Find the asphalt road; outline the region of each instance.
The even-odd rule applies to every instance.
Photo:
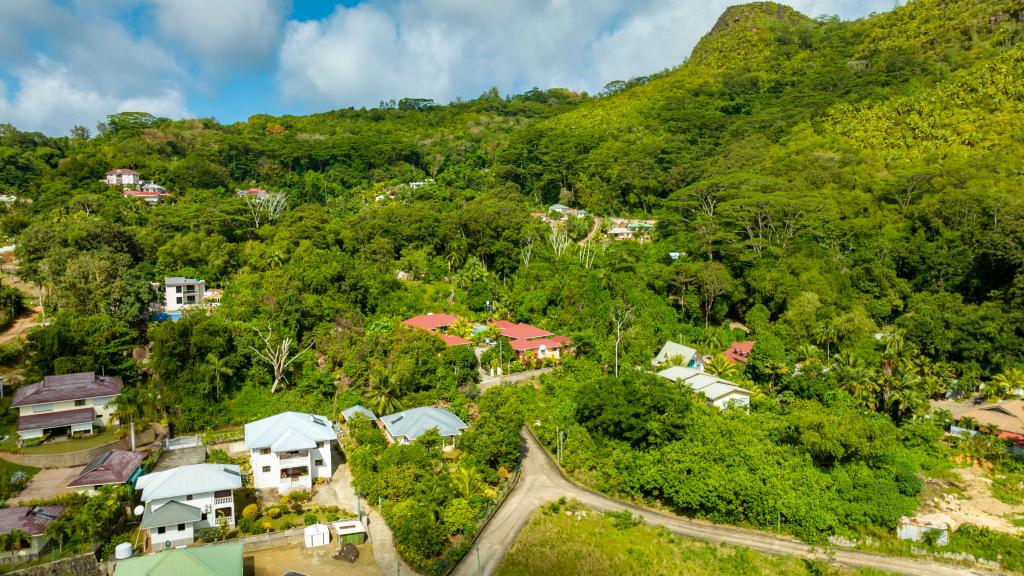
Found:
[[[525,380],[537,377],[554,369],[553,367],[539,369],[504,375],[485,378],[480,381],[478,387],[481,392],[498,385],[509,383],[516,383]]]
[[[805,543],[769,533],[694,520],[627,504],[584,488],[567,480],[530,431],[524,431],[524,456],[520,481],[484,530],[474,547],[452,573],[456,576],[480,576],[492,574],[498,567],[519,533],[527,524],[534,511],[542,504],[563,496],[576,499],[598,510],[605,511],[628,510],[640,516],[650,525],[662,526],[679,535],[709,542],[745,547],[759,552],[776,555],[790,555],[823,560],[848,567],[869,568],[896,573],[918,576],[933,576],[991,575],[996,573],[916,559],[889,556],[844,549],[812,547]]]

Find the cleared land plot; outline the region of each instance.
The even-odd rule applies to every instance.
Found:
[[[360,556],[356,563],[351,564],[345,561],[332,559],[331,555],[338,550],[336,540],[332,539],[331,545],[311,549],[307,549],[300,545],[276,548],[245,554],[253,557],[255,571],[253,576],[279,576],[289,571],[297,572],[309,576],[332,576],[336,575],[357,576],[383,576],[383,572],[376,565],[370,543],[359,546]]]
[[[809,576],[815,575],[862,576],[884,574],[878,571],[841,569],[822,562],[810,562],[799,558],[768,556],[745,549],[704,543],[675,536],[666,530],[633,523],[626,517],[607,516],[571,502],[566,506],[547,505],[535,513],[496,572],[496,576],[516,576],[526,574],[543,574],[551,576],[621,576],[625,574],[640,576],[656,576],[668,574],[686,574],[690,576],[718,575]]]

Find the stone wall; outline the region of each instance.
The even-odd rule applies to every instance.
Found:
[[[0,453],[0,457],[12,463],[39,468],[66,468],[85,465],[96,457],[114,448],[130,449],[130,437],[124,438],[90,449],[71,452],[50,454],[14,453]],[[154,442],[156,438],[155,432],[150,428],[136,433],[136,446],[142,446]]]
[[[9,572],[7,576],[103,576],[100,566],[92,552],[49,563]]]
[[[244,552],[250,552],[279,547],[300,543],[304,541],[304,527],[298,527],[292,529],[262,534],[246,536],[239,540],[243,545]],[[235,539],[229,542],[236,542]]]

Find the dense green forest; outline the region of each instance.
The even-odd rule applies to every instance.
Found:
[[[813,541],[835,532],[888,529],[915,505],[920,473],[938,465],[942,417],[927,417],[928,401],[949,391],[970,392],[986,381],[992,398],[1024,383],[1024,171],[1024,5],[1018,0],[919,0],[863,20],[811,19],[778,4],[756,3],[730,8],[681,66],[652,76],[611,83],[597,96],[553,88],[504,97],[494,89],[473,100],[441,105],[411,97],[371,110],[344,109],[300,117],[255,116],[228,126],[209,119],[173,121],[140,113],[116,113],[98,127],[55,138],[0,125],[0,193],[19,197],[0,214],[0,233],[17,246],[20,278],[41,288],[51,324],[33,331],[18,354],[28,377],[93,369],[122,374],[128,383],[120,411],[166,420],[181,430],[208,430],[294,408],[332,414],[360,400],[384,412],[425,404],[443,404],[466,419],[478,416],[476,358],[399,323],[413,314],[445,311],[483,322],[496,317],[526,322],[572,337],[577,355],[524,401],[534,415],[572,429],[566,450],[577,477],[603,489],[722,521],[780,527]],[[708,410],[677,388],[639,374],[613,377],[617,367],[646,366],[666,338],[688,343],[711,355],[746,337],[758,341],[746,370],[717,366],[758,394],[750,415]],[[529,215],[559,201],[599,216],[634,215],[658,220],[651,242],[602,242],[556,250],[548,225]],[[151,286],[166,276],[197,276],[224,293],[219,305],[173,322],[150,322]],[[100,180],[112,168],[133,168],[174,194],[156,207],[127,198]],[[730,493],[703,494],[677,475],[708,461],[704,474],[745,479]],[[468,450],[469,465],[488,483],[510,464],[507,453],[477,446]],[[299,356],[278,379],[258,351],[287,340]],[[255,208],[233,192],[255,186],[287,194],[284,209]],[[425,503],[418,495],[396,494],[412,506],[435,505],[439,526],[451,498]],[[785,517],[762,485],[770,477],[789,500]],[[409,449],[417,477],[433,465],[434,453]],[[436,557],[441,544],[428,538],[414,555]],[[475,493],[456,504],[484,508]],[[374,439],[366,453],[382,458]],[[146,357],[129,351],[148,344]]]

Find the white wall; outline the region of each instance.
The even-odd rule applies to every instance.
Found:
[[[712,405],[721,409],[727,408],[731,406],[742,407],[748,407],[750,402],[749,395],[732,392],[714,401]]]
[[[205,297],[205,282],[173,286],[165,286],[165,310],[170,311],[175,311],[190,306],[201,305]],[[187,292],[187,286],[194,286],[195,291],[191,293]],[[194,302],[189,303],[188,297],[194,296]],[[180,297],[181,301],[177,301]]]
[[[62,401],[43,404],[28,405],[19,407],[19,414],[22,416],[54,412],[59,412],[90,407],[94,409],[96,415],[94,419],[94,423],[100,423],[105,426],[109,426],[115,407],[113,401],[116,396],[108,396],[103,397],[80,399],[85,402],[79,406],[75,400]],[[49,407],[48,411],[45,407]]]
[[[275,453],[263,454],[258,448],[250,451],[254,488],[268,488],[277,489],[281,480],[280,475],[281,469],[279,455]],[[327,479],[331,478],[332,458],[331,442],[319,442],[319,448],[308,451],[307,457],[310,474],[313,478],[323,478]],[[323,461],[319,467],[315,465],[317,460]],[[264,471],[264,467],[269,467],[269,471]]]
[[[173,500],[184,504],[198,508],[202,511],[207,513],[207,519],[196,522],[196,528],[202,528],[217,527],[215,511],[221,508],[228,508],[232,511],[229,517],[229,525],[234,526],[235,520],[234,502],[232,497],[230,503],[222,504],[215,504],[214,492],[206,492],[192,495],[192,499],[188,501],[187,496],[157,499],[148,502],[154,511],[161,506]]]

